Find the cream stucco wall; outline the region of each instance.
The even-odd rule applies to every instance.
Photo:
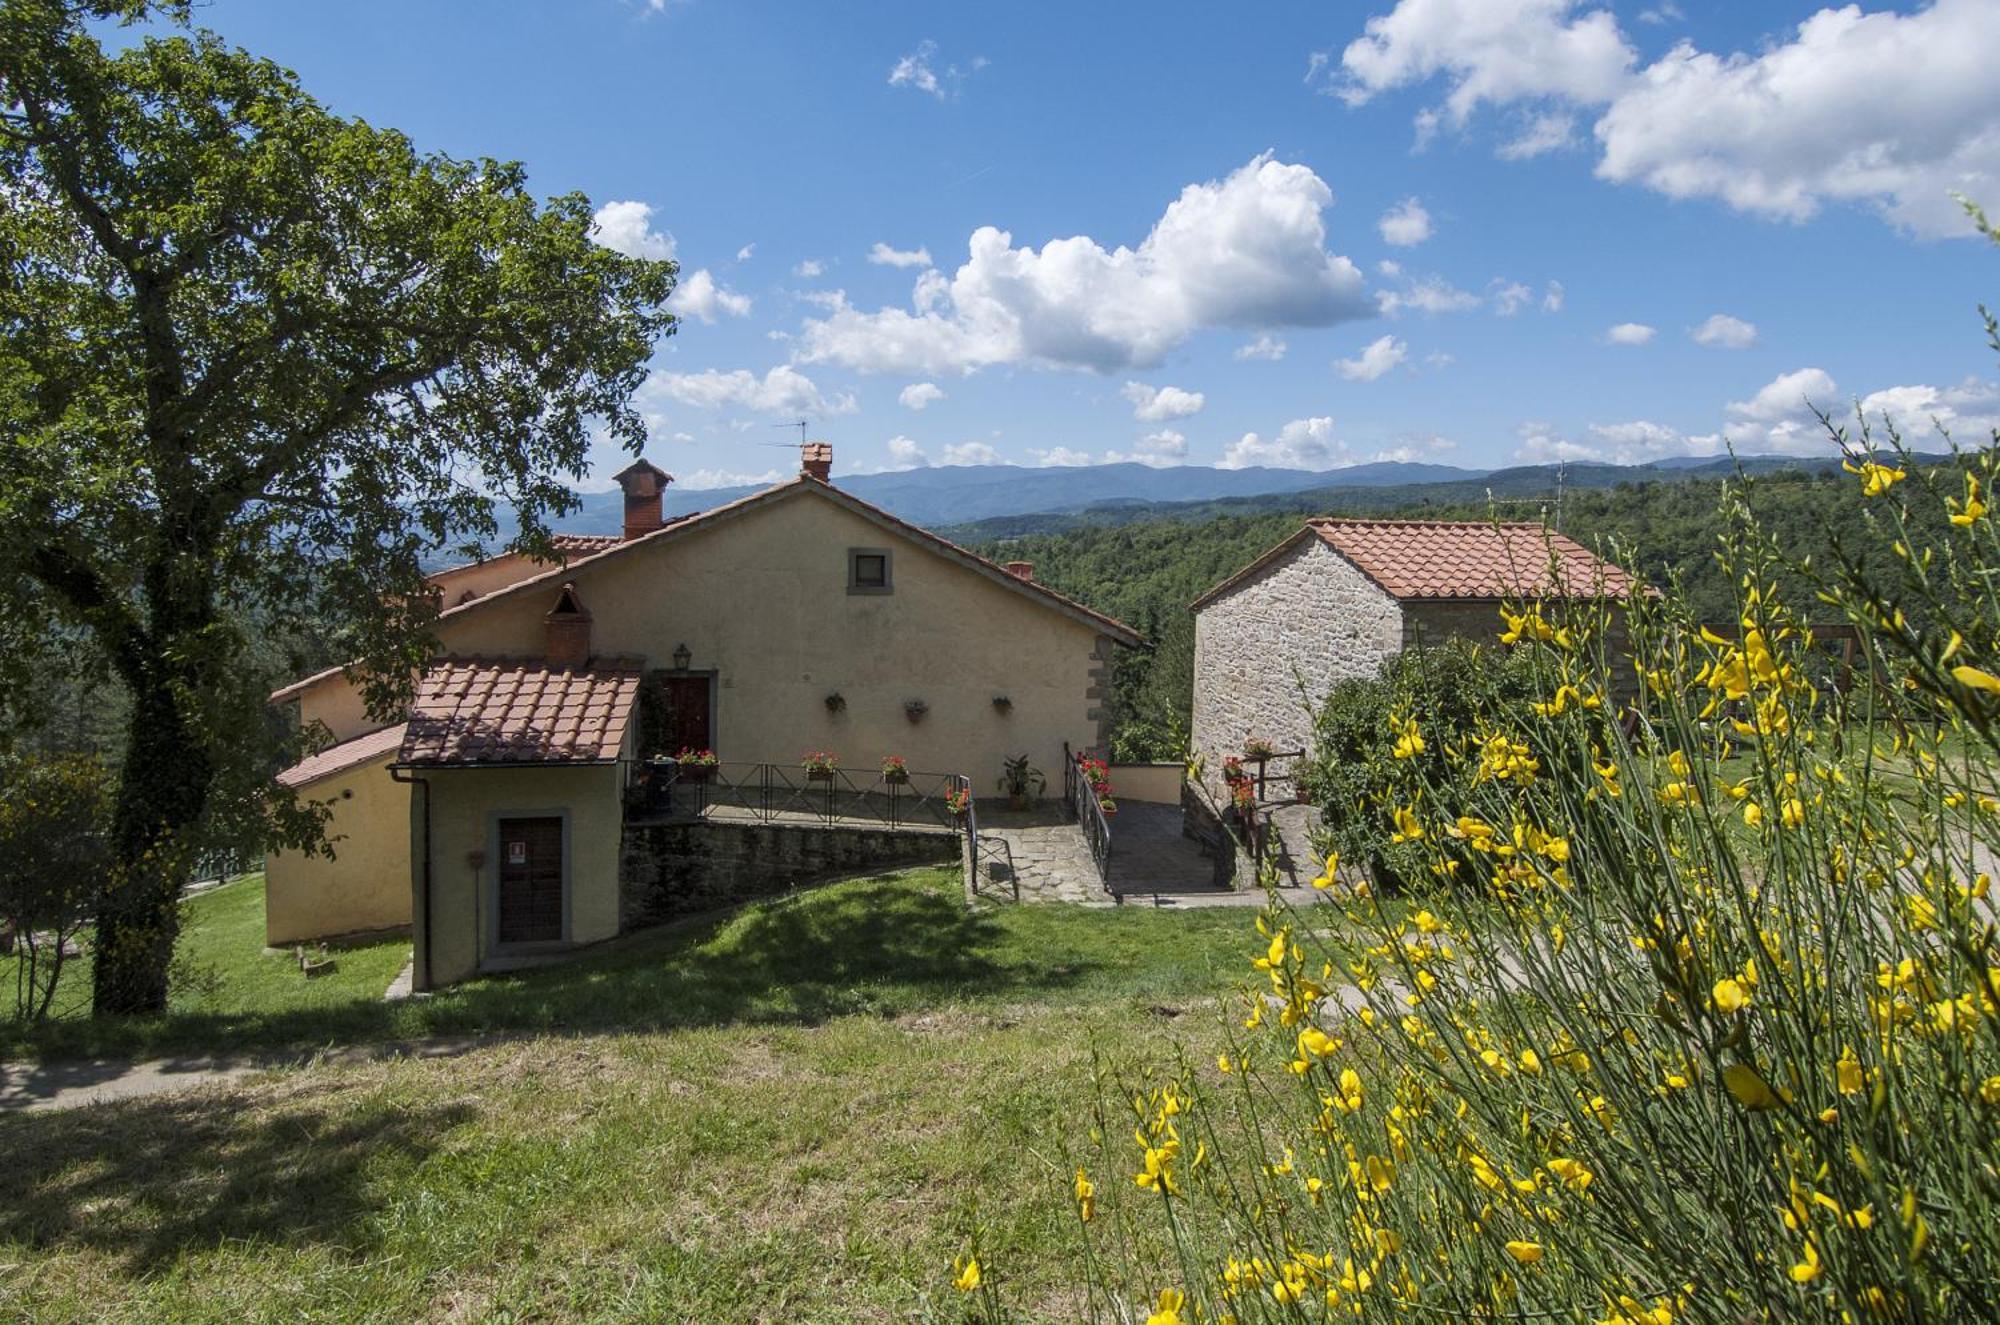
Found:
[[[808,486],[763,506],[573,569],[580,599],[593,615],[596,654],[637,654],[661,668],[684,642],[696,671],[715,671],[715,749],[723,761],[794,764],[806,749],[832,749],[850,769],[872,770],[884,754],[901,754],[914,772],[967,773],[981,795],[994,794],[1003,759],[1023,753],[1058,787],[1064,741],[1079,749],[1097,743],[1097,631],[838,505]],[[552,582],[493,599],[440,622],[446,651],[474,655],[538,655],[544,648],[543,620],[558,589]],[[849,594],[847,550],[890,549],[892,593]],[[914,699],[929,706],[922,722],[910,723],[904,705]],[[824,698],[835,691],[846,700],[842,712],[828,712]],[[991,702],[1003,694],[1013,701],[1004,713]]]
[[[326,830],[334,853],[332,858],[289,852],[272,854],[266,861],[267,943],[274,946],[411,924],[410,842],[403,828],[409,816],[410,789],[392,780],[388,767],[396,752],[389,750],[374,760],[331,775],[300,789],[302,798],[327,802],[333,814]]]
[[[1405,626],[1400,604],[1320,539],[1308,536],[1258,574],[1204,605],[1196,617],[1191,743],[1204,762],[1204,781],[1217,799],[1224,793],[1220,777],[1223,758],[1240,753],[1246,738],[1259,737],[1280,750],[1311,749],[1312,711],[1338,679],[1374,675],[1403,645]]]
[[[322,723],[330,730],[332,741],[336,743],[389,725],[368,716],[359,688],[338,674],[311,686],[298,697],[301,724]]]
[[[430,984],[439,985],[469,977],[507,951],[494,949],[495,874],[501,849],[496,834],[500,818],[561,814],[567,817],[567,945],[582,945],[613,937],[618,931],[618,873],[622,831],[621,766],[610,764],[573,767],[431,769],[422,772],[430,794],[431,887]],[[410,828],[403,840],[422,846],[422,806],[418,803],[404,821]],[[425,940],[420,914],[415,940],[421,961]],[[405,869],[405,899],[412,894],[412,881]],[[473,852],[483,857],[475,867]]]
[[[1154,803],[1176,805],[1181,804],[1181,789],[1185,771],[1183,763],[1111,764],[1108,773],[1115,799],[1120,802]]]

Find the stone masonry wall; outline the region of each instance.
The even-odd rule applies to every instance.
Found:
[[[1246,738],[1261,737],[1281,750],[1310,748],[1312,729],[1310,711],[1338,679],[1372,675],[1402,647],[1405,629],[1400,605],[1318,538],[1308,538],[1258,576],[1203,607],[1196,620],[1191,744],[1204,761],[1204,778],[1212,795],[1221,796],[1221,760],[1240,751]]]
[[[704,822],[627,824],[623,831],[620,870],[619,928],[621,932],[782,892],[802,884],[873,869],[894,869],[921,864],[959,862],[961,854],[960,836],[944,832],[887,831],[883,829]]]

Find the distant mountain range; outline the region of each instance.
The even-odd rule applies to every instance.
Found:
[[[1152,467],[1134,463],[1040,468],[1000,465],[935,467],[877,474],[835,475],[837,485],[905,520],[928,527],[980,525],[988,535],[1005,535],[1020,517],[1076,517],[1117,520],[1140,518],[1159,508],[1287,494],[1324,496],[1327,509],[1364,507],[1384,510],[1412,504],[1467,502],[1485,497],[1529,497],[1564,487],[1610,487],[1623,482],[1672,481],[1789,469],[1822,469],[1838,465],[1838,458],[1808,460],[1775,456],[1725,457],[1679,458],[1637,466],[1575,463],[1484,470],[1436,464],[1380,462],[1327,471],[1266,468],[1222,469],[1202,466]],[[617,533],[623,517],[619,492],[585,494],[582,508],[557,524],[561,532]],[[662,502],[668,517],[712,508],[759,490],[753,487],[683,490],[669,487]],[[1044,528],[1049,521],[1020,521]]]

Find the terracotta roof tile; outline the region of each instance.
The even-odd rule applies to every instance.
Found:
[[[1638,585],[1630,574],[1568,538],[1536,523],[1513,523],[1340,519],[1322,518],[1307,522],[1323,541],[1351,561],[1392,596],[1402,599],[1476,599],[1560,596],[1629,596]]]
[[[566,557],[577,555],[587,555],[603,551],[623,541],[620,535],[590,535],[557,533],[550,536],[550,543],[553,550]]]
[[[618,757],[639,687],[641,660],[634,658],[605,659],[584,667],[553,667],[539,659],[445,659],[432,664],[420,681],[399,760],[404,765],[435,765],[610,762]]]
[[[337,773],[356,767],[383,754],[398,750],[404,741],[405,729],[403,723],[355,737],[328,747],[277,774],[276,779],[281,785],[296,789]]]

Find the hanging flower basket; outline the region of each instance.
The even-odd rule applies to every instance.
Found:
[[[677,770],[677,780],[689,783],[704,783],[710,780],[718,763],[717,758],[712,750],[690,748],[682,749],[676,757]]]
[[[948,811],[956,818],[964,819],[971,804],[972,797],[969,787],[962,785],[946,793],[944,800]]]
[[[881,777],[885,783],[893,785],[908,784],[909,774],[905,760],[902,756],[890,755],[883,758],[880,769]]]
[[[811,782],[832,782],[839,767],[839,759],[835,753],[823,751],[811,751],[804,754],[801,759],[801,766]]]

